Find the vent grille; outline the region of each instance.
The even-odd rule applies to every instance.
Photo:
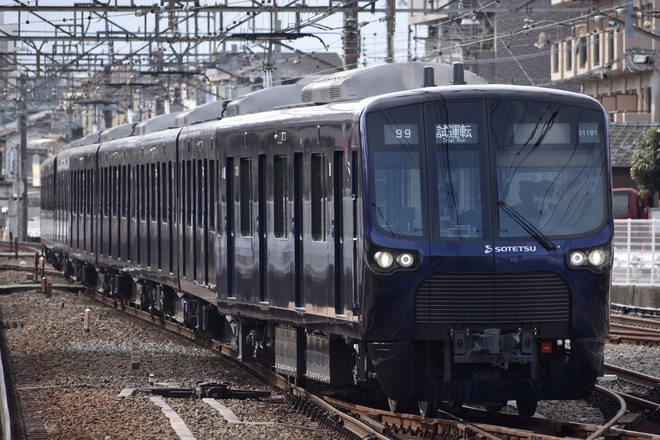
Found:
[[[468,273],[446,273],[430,275],[419,287],[416,293],[416,320],[418,324],[449,324],[453,323],[474,324],[492,324],[518,322],[546,323],[555,322],[567,322],[570,318],[570,291],[563,279],[556,274],[547,272],[496,273],[490,272],[472,272]]]

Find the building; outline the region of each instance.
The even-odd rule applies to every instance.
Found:
[[[484,7],[480,0],[426,2],[422,0],[412,0],[411,11],[427,8],[425,12],[410,12],[410,21],[413,26],[427,28],[424,39],[424,59],[447,62],[462,61],[467,68],[494,83],[508,83],[524,85],[537,85],[581,92],[599,100],[609,114],[611,141],[612,174],[615,187],[635,187],[630,171],[635,142],[648,128],[660,126],[660,74],[655,64],[660,54],[660,20],[657,16],[660,0],[603,2],[564,0],[543,0],[534,2],[500,1],[497,8]]]

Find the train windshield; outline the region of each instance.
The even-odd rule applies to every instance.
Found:
[[[602,113],[578,107],[554,103],[522,101],[496,101],[490,110],[493,127],[497,187],[498,229],[500,237],[521,237],[536,233],[551,237],[576,236],[597,230],[606,222],[608,192],[606,186],[607,160]]]
[[[401,107],[372,113],[367,116],[370,166],[370,209],[373,224],[386,235],[414,239],[425,235],[435,240],[477,240],[501,238],[535,239],[549,244],[549,237],[577,236],[599,229],[606,220],[607,196],[606,183],[607,163],[602,112],[564,104],[522,100],[475,100],[445,101]]]

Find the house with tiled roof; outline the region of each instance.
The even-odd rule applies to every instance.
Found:
[[[632,158],[635,151],[635,141],[644,135],[647,130],[656,127],[660,127],[659,123],[611,123],[609,127],[610,133],[610,157],[612,169],[613,187],[618,188],[631,187],[636,188],[637,184],[630,176],[630,170],[632,163]]]

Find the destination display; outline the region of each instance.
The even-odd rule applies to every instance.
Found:
[[[384,127],[384,142],[386,145],[409,144],[418,144],[418,128],[416,124],[386,124]]]

